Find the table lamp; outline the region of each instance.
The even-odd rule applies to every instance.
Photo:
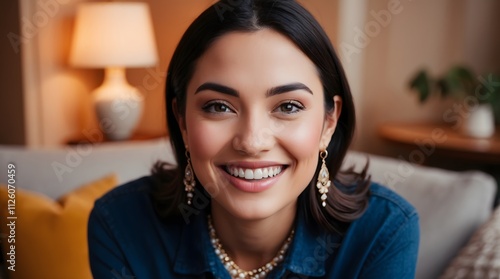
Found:
[[[141,116],[143,108],[143,98],[138,89],[127,83],[125,72],[125,67],[146,67],[155,65],[157,61],[157,53],[152,24],[148,4],[140,2],[91,2],[82,3],[78,6],[70,58],[70,64],[78,67],[91,68],[105,68],[105,76],[103,84],[93,91],[93,99],[96,113],[101,127],[105,136],[110,140],[120,140],[129,139]]]

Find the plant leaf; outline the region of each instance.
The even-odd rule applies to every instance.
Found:
[[[416,90],[419,94],[419,99],[420,103],[422,103],[426,101],[430,94],[431,88],[431,83],[427,73],[425,70],[420,70],[416,75],[410,82],[410,88]]]
[[[446,89],[441,94],[446,95],[452,94],[460,96],[467,95],[473,95],[477,84],[477,82],[471,70],[463,66],[454,66],[449,70],[443,78],[446,85]]]

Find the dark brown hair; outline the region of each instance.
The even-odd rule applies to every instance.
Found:
[[[347,150],[351,142],[355,126],[355,112],[350,89],[340,62],[329,39],[319,24],[310,13],[294,0],[224,0],[216,3],[203,12],[189,27],[181,39],[171,59],[166,78],[166,104],[168,128],[178,166],[171,166],[165,163],[157,163],[153,169],[153,177],[158,181],[152,196],[158,215],[163,218],[191,212],[186,202],[186,195],[182,181],[187,161],[180,129],[172,110],[172,102],[176,100],[179,113],[183,115],[185,110],[187,87],[195,68],[197,59],[205,52],[216,39],[230,32],[252,32],[265,28],[270,28],[286,36],[302,50],[317,67],[323,87],[326,113],[334,111],[333,97],[337,95],[341,97],[343,105],[336,130],[327,148],[329,155],[326,160],[330,175],[335,178],[328,194],[326,208],[321,206],[314,179],[298,198],[298,209],[306,214],[308,220],[313,220],[319,225],[330,231],[342,232],[346,225],[362,215],[368,204],[369,180],[366,176],[366,167],[359,175],[351,169],[345,172],[339,171]],[[195,196],[206,193],[197,181]],[[319,160],[315,176],[316,179],[321,164]]]

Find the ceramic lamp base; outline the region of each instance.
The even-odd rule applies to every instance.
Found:
[[[94,104],[100,127],[103,133],[108,140],[125,140],[131,137],[141,117],[143,108],[143,98],[138,89],[128,84],[125,75],[125,70],[122,68],[107,68],[105,74],[105,79],[102,85],[93,92]]]

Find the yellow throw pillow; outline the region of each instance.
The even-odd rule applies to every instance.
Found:
[[[15,215],[17,219],[8,219],[9,214],[8,209],[8,188],[4,185],[0,185],[0,213],[1,223],[0,232],[2,236],[2,254],[6,268],[13,265],[10,261],[11,245],[15,245],[15,271],[7,270],[8,278],[17,279],[37,278],[42,279],[92,279],[88,259],[87,236],[87,221],[95,200],[117,185],[117,176],[113,174],[81,187],[55,201],[41,194],[29,191],[16,187],[15,198]],[[15,232],[15,243],[9,243],[9,236]],[[8,225],[11,221],[15,221],[15,230],[10,230]]]

